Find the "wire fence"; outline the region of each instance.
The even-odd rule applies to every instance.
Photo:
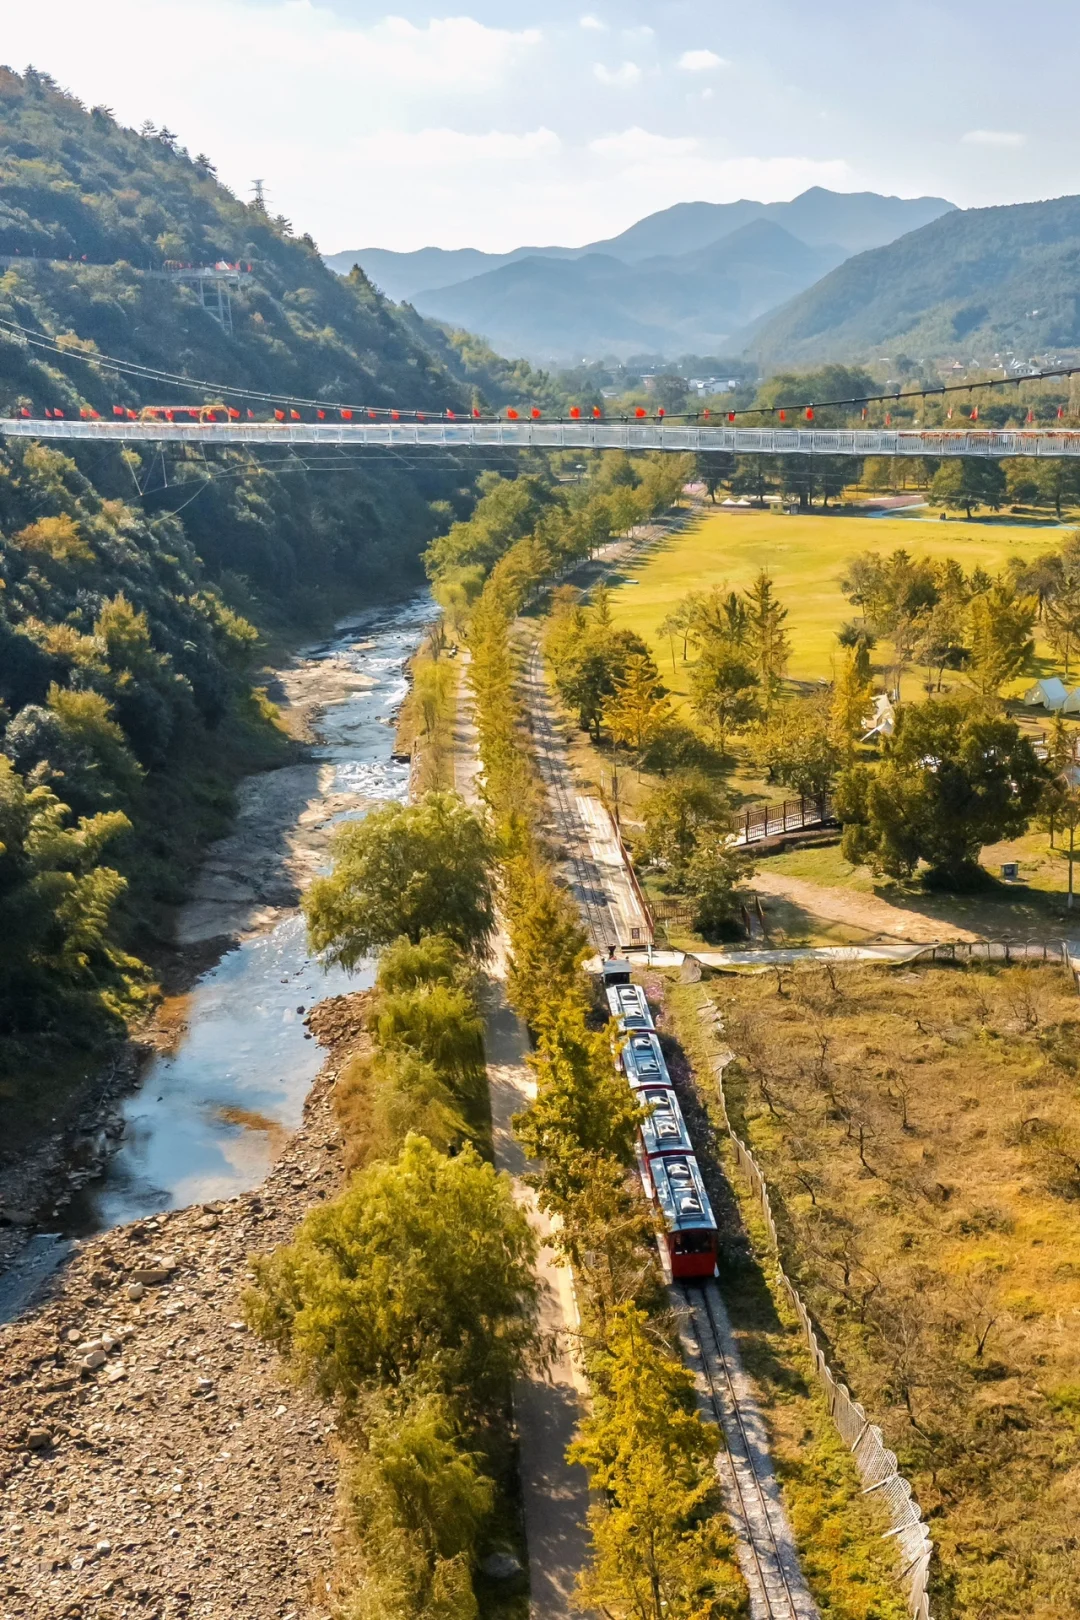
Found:
[[[724,1095],[723,1072],[735,1054],[725,1050],[714,1055],[713,1064],[724,1120],[740,1167],[749,1184],[762,1215],[776,1257],[779,1280],[798,1317],[816,1372],[825,1390],[827,1403],[836,1428],[853,1454],[866,1494],[882,1497],[892,1524],[886,1535],[897,1540],[901,1561],[900,1578],[910,1615],[916,1620],[931,1620],[928,1590],[933,1544],[908,1481],[900,1474],[896,1456],[886,1445],[881,1430],[869,1420],[863,1407],[834,1375],[823,1352],[809,1311],[784,1269],[767,1183],[752,1153],[731,1126]],[[715,1010],[708,1001],[700,1010],[702,1017],[716,1018]]]

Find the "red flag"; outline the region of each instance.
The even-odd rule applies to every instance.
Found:
[[[64,411],[58,408],[54,408],[53,415],[55,419],[64,419]]]
[[[736,419],[736,413],[734,410],[730,410],[727,414],[727,418],[729,423],[734,423]]]
[[[426,417],[424,413],[420,412],[415,412],[415,418],[418,423],[426,421]]]
[[[138,415],[136,411],[129,408],[127,412],[127,419],[134,421],[138,419]]]
[[[706,407],[703,410],[703,415],[704,419],[708,420],[710,416],[710,409]]]
[[[953,410],[951,406],[947,411],[947,420],[951,420],[953,416]]]
[[[254,420],[254,413],[252,409],[248,408],[246,413],[248,421]]]
[[[228,416],[230,420],[239,420],[241,415],[240,409],[230,407],[228,410]]]
[[[277,421],[283,423],[285,420],[285,412],[280,409],[274,409],[274,416]]]
[[[786,412],[783,408],[779,412],[779,420],[782,422],[786,421]]]
[[[317,421],[325,421],[325,411],[322,409],[317,409]]]
[[[446,415],[449,420],[455,420],[455,414],[453,410],[447,408]]]
[[[1026,424],[1030,425],[1034,423],[1034,414],[1032,409],[1029,409],[1026,416]]]
[[[891,423],[891,414],[886,412],[885,419],[885,425],[890,427]]]
[[[290,420],[299,422],[301,420],[300,413],[295,410],[290,410]]]
[[[973,407],[970,416],[970,420],[974,421],[978,421],[978,407],[977,405]]]
[[[25,418],[29,418],[31,414],[30,409],[26,406],[22,407],[20,412],[21,416]]]
[[[662,419],[666,413],[664,408],[660,407],[657,413],[658,419]]]
[[[602,417],[602,409],[598,406],[593,406],[592,411],[594,419],[598,419]]]
[[[343,421],[351,421],[353,417],[353,411],[350,409],[341,409],[340,414]]]
[[[166,420],[170,422],[174,422],[174,411],[171,409],[166,409],[165,414]]]
[[[117,405],[112,406],[113,415],[117,417],[123,417],[125,413],[124,407]]]
[[[400,421],[400,411],[396,410],[392,410],[390,414],[393,421]]]
[[[533,407],[530,414],[531,414],[532,419],[539,419],[541,416],[541,411],[537,408]]]
[[[481,411],[479,407],[473,407],[472,411],[472,415],[475,419],[479,419],[481,415]]]
[[[513,420],[517,420],[519,414],[517,410],[513,408],[509,408],[507,412],[508,419]]]
[[[810,405],[806,410],[805,416],[807,421],[814,421],[814,408]]]
[[[580,419],[581,413],[580,407],[574,406],[570,408],[570,418],[576,421]]]
[[[644,407],[636,407],[635,414],[636,418],[641,419],[646,417],[647,413]]]
[[[89,418],[89,411],[83,406],[80,410],[80,417],[85,420]]]
[[[868,409],[864,406],[861,411],[861,419],[866,420],[868,416]]]
[[[44,413],[45,417],[48,419],[52,419],[53,412],[51,407],[46,407]]]
[[[1065,414],[1065,410],[1063,406],[1059,406],[1057,412],[1057,416],[1059,420],[1063,419]]]

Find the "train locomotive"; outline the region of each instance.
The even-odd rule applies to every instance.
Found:
[[[662,1254],[672,1279],[708,1278],[717,1274],[717,1226],[643,989],[631,983],[628,964],[613,960],[604,962],[603,973],[607,1005],[621,1037],[617,1063],[647,1114],[638,1132],[637,1159],[643,1190],[657,1213]]]

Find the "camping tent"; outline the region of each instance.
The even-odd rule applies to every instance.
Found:
[[[1024,694],[1024,700],[1026,704],[1034,706],[1044,706],[1053,713],[1062,709],[1069,695],[1067,688],[1058,677],[1040,680]]]
[[[1061,707],[1062,714],[1080,714],[1080,685],[1070,692]]]

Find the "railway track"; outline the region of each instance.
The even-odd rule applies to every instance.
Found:
[[[782,1504],[763,1419],[741,1363],[716,1283],[701,1286],[674,1284],[670,1290],[681,1321],[686,1358],[694,1369],[704,1413],[718,1424],[726,1445],[716,1460],[723,1496],[736,1536],[740,1564],[749,1589],[752,1620],[818,1620],[818,1612],[803,1576],[794,1539]],[[553,724],[544,686],[539,645],[533,645],[526,666],[526,700],[536,748],[536,759],[567,854],[587,932],[601,954],[618,936],[618,909],[614,896],[606,892],[604,874],[588,854],[589,838],[572,796],[562,744]]]
[[[708,1416],[719,1425],[727,1448],[716,1459],[723,1495],[736,1535],[740,1564],[749,1588],[752,1620],[817,1620],[818,1612],[803,1577],[795,1544],[780,1497],[762,1417],[747,1385],[716,1284],[711,1282],[699,1288],[681,1284],[672,1288],[684,1326],[684,1347],[698,1377],[699,1391]]]

